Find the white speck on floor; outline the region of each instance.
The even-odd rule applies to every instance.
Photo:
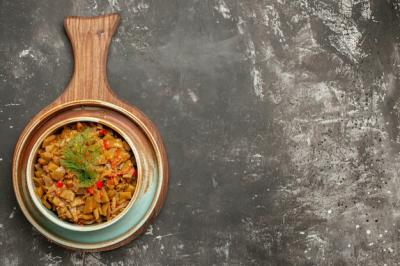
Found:
[[[120,11],[121,9],[119,5],[118,0],[108,0],[108,2],[113,12],[114,11]]]
[[[25,57],[29,55],[31,51],[32,48],[27,48],[29,49],[22,50],[19,54],[19,58]]]
[[[197,102],[199,98],[198,97],[193,91],[189,89],[188,92],[189,95],[192,101],[195,103]]]
[[[223,0],[219,0],[218,2],[218,6],[215,6],[214,9],[218,11],[225,19],[227,19],[231,18],[231,14],[229,9],[225,2]]]
[[[145,233],[145,235],[153,235],[153,226],[150,224],[147,229]]]
[[[47,254],[46,254],[40,258],[41,259],[39,260],[44,262],[46,266],[57,266],[61,264],[62,262],[62,257],[58,256],[53,256],[51,252]]]
[[[134,13],[144,12],[150,8],[149,4],[143,1],[139,1],[137,5],[130,8],[133,12]],[[137,1],[132,2],[134,3]]]
[[[175,102],[179,103],[180,99],[180,96],[177,94],[172,97],[172,98]]]
[[[162,255],[165,249],[164,245],[162,243],[160,246],[160,252]]]
[[[98,6],[97,1],[95,0],[93,2],[92,10],[97,10]]]
[[[19,58],[25,58],[29,56],[29,57],[40,65],[43,65],[47,60],[46,55],[42,53],[39,49],[34,49],[30,47],[30,48],[23,50],[18,54]]]

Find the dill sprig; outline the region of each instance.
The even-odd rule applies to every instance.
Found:
[[[95,130],[90,128],[86,128],[83,132],[76,134],[67,144],[64,149],[63,154],[63,158],[60,163],[69,170],[74,173],[75,173],[79,180],[82,187],[89,187],[95,182],[97,177],[97,173],[94,168],[98,163],[99,158],[101,154],[101,146],[95,142],[93,144],[93,137],[95,133]]]

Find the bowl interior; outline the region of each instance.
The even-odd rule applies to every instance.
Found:
[[[140,156],[133,139],[130,138],[123,130],[113,123],[110,122],[105,119],[101,119],[93,117],[73,117],[59,122],[53,125],[43,132],[34,145],[29,154],[27,165],[26,181],[30,196],[36,208],[48,219],[52,222],[66,229],[77,231],[93,231],[101,229],[111,225],[121,219],[130,209],[137,198],[142,182],[142,170]],[[134,193],[128,205],[117,216],[110,220],[102,223],[89,225],[83,225],[75,224],[65,221],[60,218],[52,211],[46,208],[36,194],[34,189],[35,187],[33,181],[34,165],[37,158],[37,152],[45,138],[67,124],[77,123],[75,122],[93,122],[101,124],[111,129],[117,133],[127,142],[131,149],[137,165],[137,182]]]

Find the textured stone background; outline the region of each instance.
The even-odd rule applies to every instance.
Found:
[[[399,165],[400,160],[399,87],[400,59],[400,1],[374,0],[246,0],[165,0],[13,1],[0,0],[0,264],[5,265],[380,265],[399,265],[400,214]],[[122,23],[111,47],[109,65],[110,83],[118,95],[143,110],[158,126],[165,140],[170,159],[171,173],[170,192],[162,213],[143,237],[125,247],[112,252],[88,254],[68,251],[51,244],[35,231],[19,210],[12,190],[11,173],[11,156],[18,136],[31,117],[60,94],[70,78],[73,65],[70,46],[62,26],[64,15],[95,15],[112,11],[122,12]]]

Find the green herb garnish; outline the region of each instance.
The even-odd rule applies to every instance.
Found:
[[[88,128],[83,131],[84,132],[79,133],[72,138],[66,145],[63,152],[63,158],[60,163],[69,170],[74,173],[75,173],[79,180],[82,187],[88,187],[92,185],[96,180],[97,176],[97,172],[95,171],[95,167],[98,163],[99,158],[101,154],[101,146],[96,142],[93,143],[93,134],[96,133],[94,129]]]

